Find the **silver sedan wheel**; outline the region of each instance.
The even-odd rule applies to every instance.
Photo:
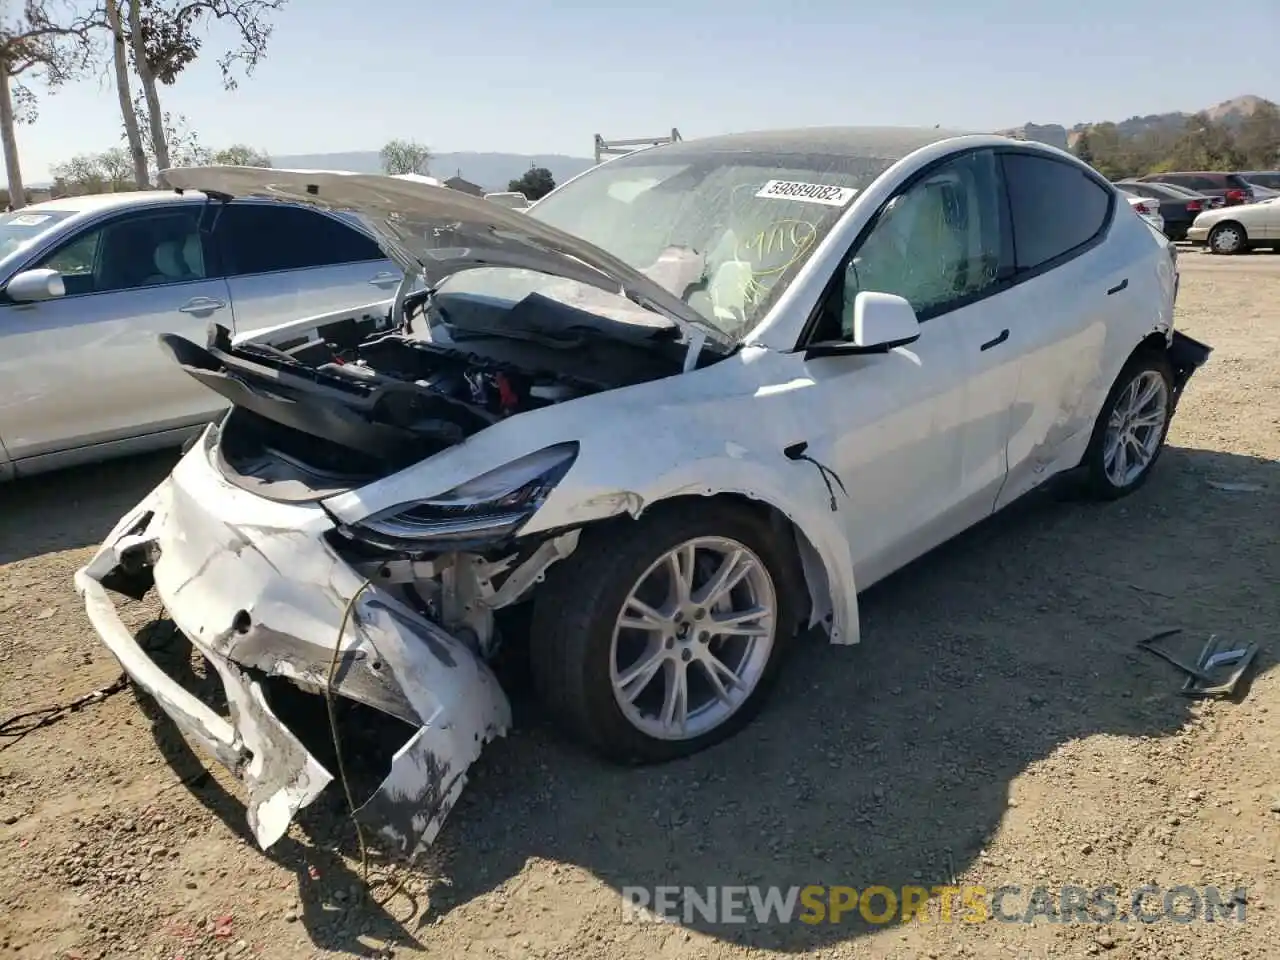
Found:
[[[1168,411],[1168,386],[1164,377],[1157,371],[1145,370],[1136,376],[1118,397],[1109,419],[1104,442],[1104,467],[1108,480],[1118,489],[1134,483],[1151,464],[1162,442]]]
[[[624,601],[615,625],[610,652],[610,672],[614,698],[628,721],[639,731],[658,740],[689,740],[719,727],[745,703],[764,675],[774,644],[778,603],[772,578],[760,558],[744,544],[728,538],[700,537],[684,542],[663,555],[643,573]]]
[[[1233,254],[1239,252],[1244,243],[1244,236],[1242,230],[1234,225],[1229,224],[1220,227],[1215,230],[1210,240],[1213,251],[1220,254]]]

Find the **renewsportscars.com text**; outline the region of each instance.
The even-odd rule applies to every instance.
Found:
[[[1184,885],[1167,888],[1150,885],[1124,891],[1116,885],[1058,887],[1006,885],[991,887],[976,885],[891,887],[875,885],[866,887],[810,885],[802,887],[736,886],[689,887],[685,886],[623,887],[623,921],[727,924],[754,923],[763,924],[863,922],[876,925],[902,922],[981,923],[991,921],[1010,923],[1052,922],[1057,923],[1169,922],[1184,923],[1245,920],[1246,890]]]

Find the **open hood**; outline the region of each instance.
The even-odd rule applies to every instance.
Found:
[[[434,286],[453,273],[476,267],[507,267],[527,269],[575,281],[624,297],[674,323],[692,344],[711,343],[723,349],[732,342],[680,298],[649,277],[609,253],[577,237],[495,203],[419,179],[334,171],[288,170],[234,166],[174,168],[163,173],[173,188],[197,190],[214,195],[263,197],[358,213],[375,233],[382,248],[407,274],[422,274],[428,286]]]

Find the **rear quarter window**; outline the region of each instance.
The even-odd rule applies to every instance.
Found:
[[[1100,236],[1108,225],[1115,195],[1074,164],[1029,154],[1006,154],[1001,158],[1010,202],[1016,266],[1019,271],[1031,270],[1081,249]]]

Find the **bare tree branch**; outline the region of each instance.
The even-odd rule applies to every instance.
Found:
[[[85,16],[68,0],[25,0],[16,12],[7,4],[0,8],[0,132],[12,206],[23,206],[25,195],[15,133],[16,123],[35,119],[36,101],[31,89],[16,79],[37,72],[49,86],[61,85],[89,68],[94,54],[94,33],[100,24],[96,15]]]

